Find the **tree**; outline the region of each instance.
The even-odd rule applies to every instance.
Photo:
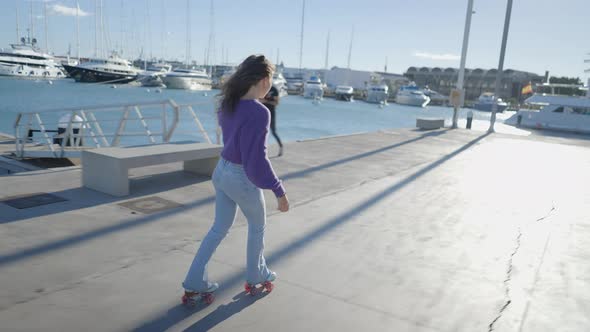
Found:
[[[582,86],[583,84],[579,77],[567,77],[550,77],[549,82],[555,84],[566,84],[577,85]],[[555,87],[555,93],[560,95],[581,96],[585,94],[583,90],[575,87]]]
[[[550,83],[563,84],[572,84],[581,85],[583,84],[580,78],[578,77],[572,78],[574,77],[556,77],[552,76],[549,80]]]

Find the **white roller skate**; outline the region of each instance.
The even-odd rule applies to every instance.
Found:
[[[274,288],[274,286],[272,282],[277,279],[277,275],[275,272],[271,272],[266,280],[260,283],[256,284],[246,282],[244,286],[246,294],[253,296],[266,290],[266,292],[271,293]]]
[[[208,305],[214,302],[215,297],[213,293],[218,289],[219,285],[216,283],[212,283],[206,290],[200,291],[196,291],[188,289],[185,289],[185,293],[182,298],[182,302],[184,305],[192,307],[198,304],[199,301],[201,301]]]

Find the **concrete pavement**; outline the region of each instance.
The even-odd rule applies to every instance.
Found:
[[[132,197],[116,198],[80,187],[80,167],[24,172],[0,177],[0,195],[4,198],[35,193],[51,193],[64,201],[21,210],[0,202],[0,330],[13,331],[185,331],[582,331],[590,329],[589,243],[584,242],[590,233],[590,158],[588,141],[576,139],[525,137],[447,129],[435,131],[397,130],[313,140],[287,144],[285,157],[271,159],[275,168],[284,180],[293,207],[287,214],[278,213],[272,193],[267,193],[268,222],[265,253],[270,267],[279,273],[274,292],[254,299],[243,294],[247,223],[241,214],[209,265],[210,277],[222,286],[213,305],[187,309],[180,305],[181,283],[198,246],[213,219],[213,189],[209,179],[182,172],[180,163],[132,170]]]

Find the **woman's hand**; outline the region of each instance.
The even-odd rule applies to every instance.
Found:
[[[286,194],[282,196],[277,198],[278,202],[278,209],[282,212],[287,212],[289,209],[289,201]]]

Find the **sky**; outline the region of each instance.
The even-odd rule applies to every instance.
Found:
[[[349,48],[352,36],[351,69],[383,71],[386,64],[389,72],[402,74],[409,66],[446,67],[459,67],[468,0],[305,0],[305,15],[302,66],[308,68],[325,68],[327,38],[330,33],[328,67],[347,67]],[[263,53],[276,62],[277,57],[289,67],[299,67],[299,62],[302,8],[303,0],[214,0],[214,15],[210,15],[210,0],[190,0],[191,59],[203,64],[213,24],[214,47],[210,53],[211,62],[237,64],[251,53]],[[581,77],[585,82],[589,75],[583,69],[590,69],[590,64],[583,61],[590,58],[590,0],[515,0],[513,4],[504,68],[527,71],[543,75],[547,69],[552,76]],[[187,42],[187,0],[103,0],[104,11],[105,45],[123,52],[125,58],[134,59],[142,55],[185,61]],[[475,0],[466,63],[467,68],[492,69],[498,66],[507,0]],[[48,49],[58,55],[66,54],[70,46],[72,55],[76,56],[76,0],[33,0],[34,31],[41,47],[45,47],[44,7],[47,7]],[[5,48],[16,41],[16,16],[17,7],[21,37],[30,26],[30,0],[0,0],[0,46]],[[83,56],[92,56],[95,48],[95,19],[96,15],[95,0],[80,0],[80,51]]]

